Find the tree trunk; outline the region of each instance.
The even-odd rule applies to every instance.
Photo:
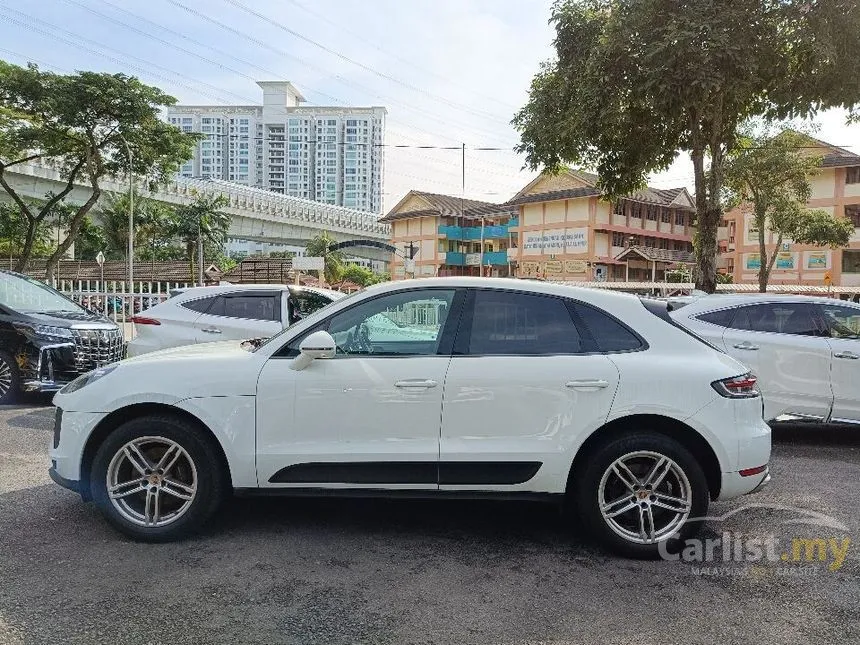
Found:
[[[763,213],[755,212],[754,217],[758,230],[758,234],[760,265],[758,274],[759,292],[766,293],[768,284],[771,266],[771,259],[768,258],[765,240],[766,232],[765,228],[766,224],[766,218]],[[773,260],[776,256],[776,252],[773,253]]]
[[[23,273],[25,272],[34,245],[36,232],[40,221],[35,218],[27,217],[27,231],[23,245],[14,269],[16,272]]]
[[[704,166],[704,147],[699,147],[691,152],[694,169],[697,228],[695,251],[696,260],[695,283],[696,288],[711,294],[716,291],[716,243],[717,229],[721,215],[721,209],[714,210],[709,203]]]
[[[49,284],[53,282],[54,270],[59,260],[68,250],[77,238],[84,219],[100,197],[101,190],[97,183],[93,182],[93,192],[86,202],[81,206],[72,218],[70,222],[67,236],[58,246],[48,259],[45,274],[45,279]]]

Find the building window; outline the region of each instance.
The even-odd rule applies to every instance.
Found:
[[[853,167],[846,168],[846,184],[860,183],[860,166]]]
[[[667,224],[669,224],[671,220],[670,219],[670,212],[666,210],[662,210],[661,213],[661,222]]]
[[[860,204],[845,205],[845,217],[849,218],[852,222],[855,228],[860,228]]]
[[[675,225],[678,226],[685,226],[686,224],[686,218],[684,213],[676,213],[675,216]]]

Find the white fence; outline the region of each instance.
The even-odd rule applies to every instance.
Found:
[[[131,317],[144,311],[167,299],[173,289],[193,287],[194,283],[146,282],[135,282],[133,289],[128,289],[128,284],[123,281],[106,281],[102,284],[99,280],[60,280],[53,285],[65,295],[84,307],[103,314],[118,324],[131,324]]]

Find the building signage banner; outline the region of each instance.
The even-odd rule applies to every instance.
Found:
[[[564,262],[565,269],[565,273],[574,274],[583,274],[587,272],[587,265],[586,261],[582,260],[568,260]]]
[[[780,269],[788,270],[795,269],[796,267],[795,257],[793,253],[789,253],[779,252],[777,256],[775,264],[775,268]]]
[[[577,228],[539,231],[533,232],[527,232],[523,234],[524,240],[523,247],[525,251],[533,254],[537,252],[564,253],[585,253],[588,249],[587,228]]]
[[[545,271],[547,275],[558,275],[562,274],[563,269],[563,265],[562,261],[558,260],[552,260],[545,263]]]
[[[464,262],[466,266],[481,266],[481,253],[466,253]]]
[[[752,253],[750,254],[746,254],[745,259],[745,266],[746,270],[759,270],[761,267],[761,259],[760,254],[756,253]]]
[[[809,252],[807,258],[806,269],[826,269],[828,266],[828,253],[823,251],[819,252]]]

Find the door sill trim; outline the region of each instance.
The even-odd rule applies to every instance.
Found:
[[[234,494],[238,497],[306,497],[332,498],[407,499],[484,500],[527,501],[549,503],[561,503],[565,497],[563,493],[546,493],[527,491],[495,491],[416,489],[342,488],[287,487],[283,488],[234,488]]]

